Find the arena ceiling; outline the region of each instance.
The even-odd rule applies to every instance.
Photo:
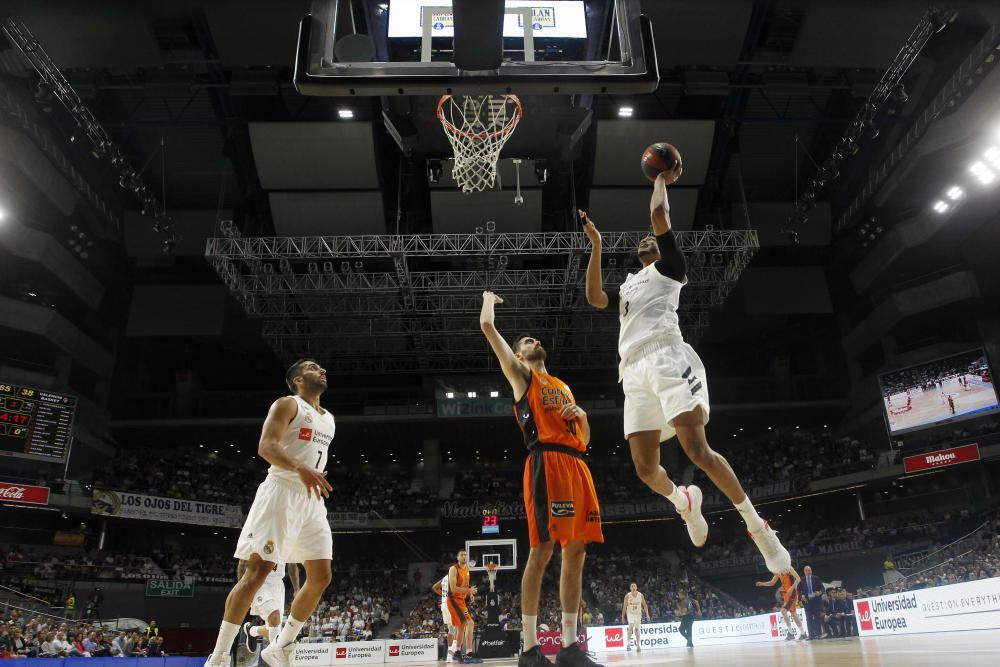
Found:
[[[653,22],[662,84],[652,96],[597,99],[593,121],[573,160],[553,163],[548,183],[539,185],[530,162],[521,172],[525,205],[513,207],[510,163],[500,165],[504,191],[466,198],[444,183],[428,184],[425,161],[402,157],[381,119],[390,102],[377,99],[351,100],[352,119],[340,119],[343,100],[300,96],[290,82],[297,21],[310,10],[306,0],[218,0],[211,2],[33,2],[10,0],[4,8],[25,22],[157,195],[183,236],[170,256],[161,252],[162,238],[117,185],[116,171],[73,140],[74,129],[60,108],[41,116],[77,169],[116,213],[118,230],[90,203],[69,214],[52,208],[51,194],[34,182],[6,188],[5,196],[37,212],[25,223],[60,237],[74,225],[97,240],[88,265],[103,279],[117,278],[100,319],[128,333],[121,349],[143,355],[154,366],[184,353],[204,364],[223,351],[271,357],[256,321],[247,319],[204,256],[206,238],[220,236],[220,221],[231,219],[242,236],[470,233],[492,219],[500,232],[557,233],[575,229],[565,201],[568,192],[608,230],[644,229],[647,189],[634,166],[640,149],[655,138],[684,145],[686,176],[671,196],[676,227],[685,231],[757,229],[760,247],[722,308],[712,309],[702,345],[726,360],[730,341],[821,338],[834,328],[833,314],[852,294],[848,276],[869,254],[856,233],[858,223],[877,217],[882,236],[926,201],[927,172],[916,158],[886,194],[862,202],[845,223],[845,211],[860,198],[870,169],[882,163],[996,23],[994,2],[957,3],[958,15],[918,59],[905,81],[910,101],[897,107],[819,199],[795,245],[785,232],[796,193],[836,143],[927,7],[925,3],[897,0],[874,3],[855,0],[644,0],[643,9]],[[19,294],[40,285],[68,309],[82,311],[77,293],[33,268],[20,277]],[[10,47],[0,52],[4,82],[32,97],[37,78]],[[426,258],[422,271],[477,270],[459,257]],[[939,163],[958,138],[918,157]],[[375,261],[352,272],[390,272]],[[618,118],[619,105],[636,109],[631,119]],[[914,270],[899,262],[896,277],[903,280]],[[754,362],[740,359],[734,372],[753,369]]]

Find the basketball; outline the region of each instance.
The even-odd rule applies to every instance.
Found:
[[[669,143],[660,142],[648,146],[643,153],[641,161],[641,168],[644,175],[650,182],[655,182],[657,176],[664,171],[672,171],[682,168],[682,159],[677,149]]]

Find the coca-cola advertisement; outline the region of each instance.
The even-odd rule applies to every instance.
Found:
[[[40,505],[49,505],[50,488],[30,485],[4,483],[0,483],[0,502],[11,502]]]

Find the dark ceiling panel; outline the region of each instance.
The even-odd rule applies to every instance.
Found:
[[[289,67],[293,66],[299,21],[310,12],[310,3],[306,0],[284,0],[277,2],[270,0],[214,0],[206,5],[205,10],[217,51],[226,67],[239,67],[274,66]]]
[[[790,65],[814,68],[883,68],[889,65],[927,7],[927,3],[910,0],[812,0],[789,61]]]
[[[671,68],[677,66],[710,66],[733,67],[739,59],[754,3],[747,0],[699,0],[695,3],[688,0],[642,0],[642,12],[652,20],[658,62],[661,68]]]
[[[497,232],[514,233],[541,232],[541,213],[542,193],[539,189],[522,191],[525,203],[516,206],[513,201],[514,194],[512,190],[499,191],[495,190],[472,194],[467,194],[455,189],[431,191],[431,203],[433,215],[433,232],[437,234],[444,233],[465,234],[474,233],[477,227],[485,228],[487,221],[495,221]]]
[[[708,168],[714,135],[715,123],[710,120],[647,121],[643,120],[603,120],[598,123],[597,149],[595,159],[594,186],[638,186],[646,182],[639,166],[644,149],[655,142],[669,142],[676,146],[682,156],[684,168],[682,178],[684,185],[698,185],[703,183]]]
[[[250,123],[249,130],[255,159],[262,187],[266,189],[304,190],[309,189],[372,189],[378,187],[372,129],[371,124],[352,122],[331,122],[327,123]]]
[[[381,191],[365,192],[273,192],[269,195],[276,236],[339,236],[381,234],[386,234]]]
[[[36,1],[14,0],[3,3],[3,15],[9,14],[23,20],[52,59],[62,68],[105,68],[116,71],[128,72],[140,68],[162,67],[165,63],[150,23],[142,7],[136,3],[117,2],[105,4],[75,0],[54,0]]]
[[[588,212],[598,229],[605,231],[644,231],[650,226],[649,210],[650,190],[643,188],[593,188],[590,193],[590,208]],[[698,188],[671,187],[669,191],[670,214],[672,227],[678,230],[688,230],[692,228],[697,206]]]

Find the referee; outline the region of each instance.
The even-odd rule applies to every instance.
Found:
[[[689,597],[683,589],[678,592],[678,602],[675,612],[680,619],[679,633],[686,639],[688,648],[693,648],[692,633],[693,623],[696,615],[701,616],[701,611],[700,604],[696,599]]]

